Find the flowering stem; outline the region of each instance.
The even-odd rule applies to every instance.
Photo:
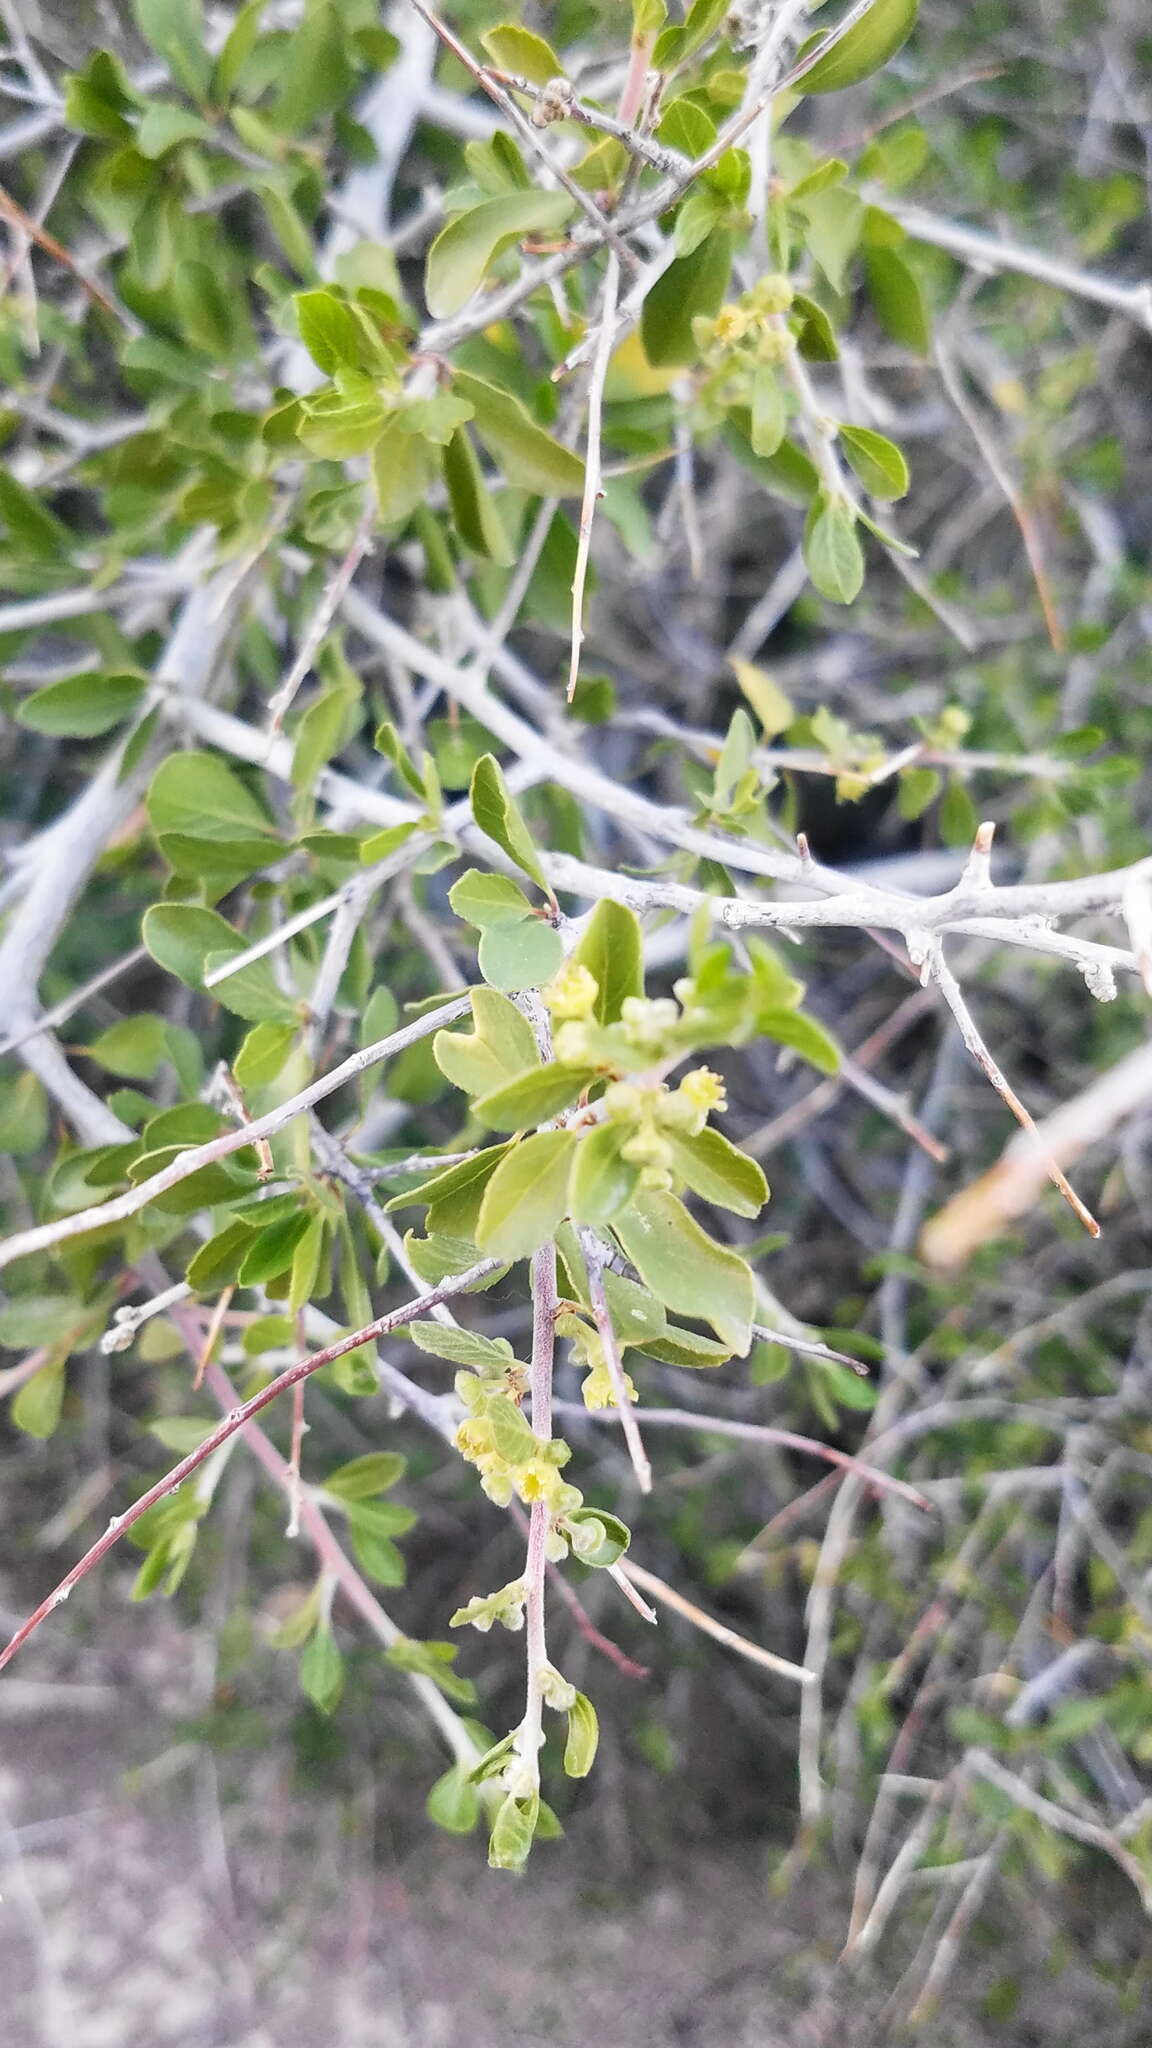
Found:
[[[550,1511],[546,1501],[537,1500],[531,1506],[525,1573],[525,1617],[527,1664],[526,1710],[514,1745],[522,1767],[522,1780],[513,1787],[519,1795],[539,1790],[539,1751],[543,1741],[543,1704],[542,1675],[547,1664],[545,1617],[547,1546]],[[530,1381],[530,1419],[534,1434],[546,1440],[552,1436],[552,1387],[557,1299],[555,1246],[550,1242],[536,1252],[532,1260],[533,1336]]]

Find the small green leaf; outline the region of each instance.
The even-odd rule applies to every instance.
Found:
[[[592,1768],[598,1746],[599,1730],[597,1714],[591,1702],[578,1691],[568,1713],[568,1729],[563,1765],[566,1776],[579,1779],[587,1776]]]
[[[619,1518],[603,1510],[580,1508],[569,1513],[564,1519],[566,1529],[570,1536],[574,1555],[581,1564],[596,1569],[609,1569],[627,1552],[631,1539],[630,1531]]]
[[[565,193],[532,190],[486,200],[454,217],[433,241],[426,260],[425,293],[429,311],[435,319],[450,319],[464,307],[482,284],[489,268],[503,250],[529,235],[557,233],[569,219],[575,202]]]
[[[474,1232],[485,1187],[507,1150],[507,1144],[487,1148],[389,1203],[389,1208],[428,1202],[427,1228],[431,1234],[468,1239]]]
[[[493,1130],[518,1132],[548,1121],[570,1106],[594,1077],[591,1072],[584,1072],[554,1063],[537,1066],[476,1100],[473,1104],[473,1114]]]
[[[721,1133],[709,1127],[694,1135],[665,1133],[672,1152],[671,1169],[702,1199],[746,1217],[756,1217],[769,1197],[768,1185],[758,1164],[731,1144]]]
[[[167,102],[153,102],[146,107],[137,129],[135,147],[144,158],[156,161],[182,142],[191,140],[214,141],[213,131],[209,124],[190,110]]]
[[[517,397],[469,372],[456,370],[453,391],[470,404],[477,434],[500,464],[510,484],[542,496],[576,496],[584,488],[584,465],[580,457],[552,437],[535,421]]]
[[[581,1138],[573,1163],[570,1187],[570,1212],[573,1220],[589,1224],[609,1224],[629,1201],[637,1184],[640,1169],[621,1157],[621,1147],[626,1139],[627,1132],[615,1123],[605,1123],[595,1127]]]
[[[19,553],[53,562],[68,558],[74,544],[74,536],[38,496],[8,471],[0,468],[0,520],[7,532],[9,543]]]
[[[300,1660],[299,1677],[303,1690],[321,1712],[327,1715],[334,1711],[342,1694],[344,1682],[344,1660],[330,1628],[323,1624],[314,1633]]]
[[[500,566],[508,566],[514,558],[513,546],[483,474],[471,436],[462,428],[442,451],[442,465],[453,521],[461,541],[469,548]]]
[[[402,414],[395,414],[384,422],[376,437],[372,453],[372,472],[381,526],[394,527],[406,521],[429,494],[437,470],[433,445],[421,436],[407,431]],[[491,530],[486,550],[496,559],[505,559],[506,539],[498,520]],[[456,440],[467,443],[464,435],[457,435]]]
[[[270,1084],[282,1070],[295,1041],[296,1027],[292,1022],[258,1024],[247,1033],[232,1064],[235,1079],[243,1090],[260,1089]]]
[[[539,1794],[534,1794],[529,1798],[505,1797],[497,1810],[489,1841],[488,1861],[491,1868],[519,1871],[526,1863],[534,1837],[539,1807]]]
[[[642,1189],[623,1213],[614,1220],[613,1230],[644,1283],[669,1308],[710,1323],[719,1337],[741,1356],[746,1355],[751,1343],[751,1324],[755,1310],[755,1292],[750,1268],[739,1255],[709,1238],[673,1195]]]
[[[564,74],[562,62],[544,38],[517,24],[505,22],[489,30],[481,36],[482,44],[493,64],[498,68],[524,77],[534,84],[543,85]]]
[[[526,1068],[540,1061],[533,1030],[516,1006],[499,992],[485,988],[474,988],[471,995],[474,1030],[470,1033],[442,1030],[434,1036],[433,1049],[436,1062],[447,1079],[470,1094],[483,1095],[519,1075]]]
[[[326,1477],[323,1482],[324,1491],[346,1502],[359,1502],[371,1499],[388,1490],[402,1478],[407,1468],[407,1459],[396,1452],[377,1452],[364,1455],[344,1464]]]
[[[919,0],[873,0],[873,4],[861,18],[797,80],[797,87],[803,94],[822,94],[847,88],[864,80],[888,62],[907,40],[916,23]]]
[[[258,1231],[245,1256],[239,1272],[240,1286],[255,1286],[289,1272],[295,1247],[308,1227],[309,1217],[305,1210],[298,1211]]]
[[[830,362],[838,360],[839,352],[835,331],[827,311],[817,301],[806,294],[797,292],[793,302],[793,312],[800,322],[797,332],[797,345],[800,355],[809,361]]]
[[[480,929],[522,921],[532,915],[532,906],[521,888],[511,878],[471,869],[449,890],[449,902],[455,914]]]
[[[293,136],[302,133],[321,117],[346,104],[354,82],[354,73],[346,48],[340,9],[332,3],[309,7],[300,26],[288,34],[276,94],[269,116],[276,130]]]
[[[594,909],[579,943],[571,957],[573,963],[585,967],[597,982],[598,992],[593,1013],[598,1023],[608,1026],[618,1021],[626,998],[644,996],[643,943],[639,922],[632,909],[609,898],[602,898]]]
[[[725,298],[731,273],[732,241],[730,230],[717,228],[688,255],[676,258],[656,281],[644,302],[641,329],[645,354],[652,367],[679,367],[694,364],[700,355],[693,331],[693,321],[700,316],[714,316]]]
[[[19,1388],[12,1401],[9,1411],[13,1424],[27,1435],[40,1439],[46,1439],[53,1435],[59,1423],[65,1387],[65,1361],[58,1359],[45,1365]]]
[[[898,807],[901,818],[910,822],[921,817],[938,794],[942,784],[942,779],[938,771],[924,767],[914,767],[902,771],[899,780]]]
[[[134,0],[136,20],[142,35],[167,65],[174,78],[195,98],[200,99],[206,92],[212,74],[212,61],[207,48],[201,0]]]
[[[498,1395],[488,1401],[485,1413],[492,1430],[494,1449],[499,1457],[513,1467],[519,1467],[539,1456],[540,1446],[523,1413],[507,1395]]]
[[[919,281],[904,257],[897,249],[889,247],[872,247],[865,252],[865,265],[870,296],[881,325],[892,339],[920,355],[927,354],[931,348],[932,338],[930,317]]]
[[[343,368],[358,369],[363,367],[364,338],[360,326],[348,304],[328,290],[316,289],[296,294],[293,300],[301,340],[319,369],[330,377]]]
[[[903,497],[909,488],[909,473],[907,463],[900,449],[884,436],[872,430],[843,424],[839,430],[839,438],[846,460],[864,487],[873,497],[884,500],[894,500]]]
[[[477,1243],[483,1252],[509,1262],[528,1256],[551,1237],[566,1213],[568,1180],[573,1149],[577,1141],[571,1131],[540,1131],[513,1149],[500,1164],[486,1190],[477,1227]]]
[[[853,512],[845,500],[821,494],[810,516],[804,542],[804,558],[814,586],[829,600],[843,604],[850,604],[859,593],[864,579],[864,557],[857,534]]]
[[[153,905],[144,916],[142,934],[145,946],[159,965],[198,992],[204,993],[204,974],[247,948],[247,942],[217,912],[195,905],[163,904]],[[260,959],[226,978],[209,994],[225,1008],[251,1022],[295,1022],[298,1007],[280,990],[268,959]]]
[[[149,819],[155,834],[183,834],[198,840],[217,840],[224,843],[266,835],[271,842],[277,837],[274,825],[242,779],[218,755],[191,751],[173,753],[155,772],[147,796]]]
[[[211,1292],[235,1281],[254,1236],[254,1229],[244,1221],[234,1219],[198,1249],[187,1268],[186,1275],[189,1284],[198,1292]]]
[[[403,1333],[421,1350],[461,1366],[471,1368],[485,1374],[503,1375],[514,1361],[511,1345],[504,1339],[492,1339],[458,1326],[443,1325],[429,1321],[409,1325]]]
[[[767,672],[748,662],[732,657],[730,663],[741,689],[756,713],[766,738],[770,740],[786,730],[794,722],[796,715],[793,704]]]
[[[550,924],[531,917],[528,921],[490,926],[482,932],[478,949],[478,964],[486,982],[500,990],[515,991],[539,987],[552,979],[563,963],[564,949],[559,932]]]
[[[490,753],[478,760],[472,776],[470,798],[474,819],[480,829],[547,894],[551,895],[536,849],[519,809],[507,788],[500,766]]]
[[[435,1782],[427,1796],[426,1813],[433,1823],[450,1833],[464,1835],[473,1832],[479,1820],[481,1810],[479,1794],[470,1782],[466,1766],[457,1763]]]
[[[787,408],[779,375],[772,366],[761,365],[754,369],[751,396],[751,443],[755,453],[765,458],[775,454],[784,438],[787,426]]]

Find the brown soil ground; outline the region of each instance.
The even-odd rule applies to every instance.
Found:
[[[0,2043],[25,2048],[551,2048],[851,2048],[908,2038],[882,2011],[900,1962],[882,1987],[842,1979],[833,1968],[844,1925],[845,1887],[835,1872],[808,1869],[782,1898],[768,1884],[769,1854],[748,1841],[686,1842],[681,1857],[645,1855],[643,1877],[596,1807],[563,1844],[542,1846],[524,1880],[487,1871],[480,1842],[443,1839],[388,1806],[369,1778],[363,1799],[294,1793],[286,1757],[224,1757],[185,1737],[173,1720],[194,1674],[196,1643],[159,1610],[144,1660],[135,1609],[130,1659],[36,1649],[0,1685]],[[1090,2040],[1100,2048],[1147,2048],[1148,2019],[1120,2018],[1116,2002],[1074,1957],[1056,1974],[1044,1919],[995,1944],[985,1927],[957,1973],[946,2010],[919,2036],[937,2048],[1018,2048]],[[1012,2018],[987,2017],[1009,1979],[1019,1992]]]

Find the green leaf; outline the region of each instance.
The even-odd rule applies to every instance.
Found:
[[[770,740],[786,730],[794,722],[796,715],[793,704],[767,672],[748,662],[732,657],[730,663],[741,689],[756,713],[766,738]]]
[[[454,372],[453,391],[471,405],[478,435],[500,464],[510,484],[542,496],[579,496],[584,489],[584,465],[579,456],[556,440],[537,423],[517,397],[465,370]]]
[[[74,544],[74,536],[37,496],[7,471],[0,469],[0,519],[7,530],[10,543],[17,552],[48,561],[56,562],[69,556]]]
[[[631,1539],[630,1531],[619,1518],[603,1510],[580,1508],[569,1513],[564,1519],[566,1529],[570,1536],[574,1555],[581,1564],[596,1569],[608,1569],[628,1551]]]
[[[738,1254],[709,1239],[675,1196],[642,1189],[612,1225],[615,1235],[643,1281],[666,1307],[710,1323],[719,1337],[741,1356],[746,1355],[751,1343],[751,1325],[755,1310],[755,1292],[750,1268]]]
[[[49,1127],[47,1096],[41,1083],[33,1073],[26,1072],[0,1086],[0,1152],[22,1157],[38,1151],[47,1138]]]
[[[900,252],[892,247],[872,247],[865,252],[865,265],[869,291],[878,320],[890,337],[917,354],[924,355],[930,351],[932,339],[930,316],[918,279]]]
[[[532,915],[532,906],[522,889],[510,877],[470,869],[449,890],[449,902],[455,914],[480,929],[519,922]]]
[[[605,1123],[595,1127],[581,1138],[572,1166],[569,1203],[572,1219],[589,1224],[611,1223],[631,1198],[639,1177],[639,1168],[622,1158],[620,1151],[628,1132],[614,1123]]]
[[[539,1455],[540,1446],[524,1415],[508,1395],[497,1395],[488,1401],[485,1413],[492,1430],[493,1447],[500,1458],[513,1467],[523,1466]]]
[[[323,116],[346,104],[354,82],[354,74],[346,49],[339,7],[331,3],[310,7],[300,26],[288,35],[276,96],[268,116],[277,130],[288,135],[299,135]]]
[[[473,1102],[473,1114],[493,1130],[518,1132],[548,1121],[575,1102],[582,1090],[595,1077],[590,1073],[553,1063],[532,1068]]]
[[[140,104],[140,97],[130,83],[119,61],[108,51],[96,49],[84,70],[73,74],[65,80],[64,118],[68,126],[81,133],[101,139],[122,142],[131,141],[132,130],[128,117]]]
[[[899,780],[898,807],[901,818],[910,822],[920,818],[937,795],[942,785],[942,778],[937,770],[926,768],[913,768],[902,771]]]
[[[196,839],[229,843],[265,835],[270,842],[277,839],[275,826],[242,780],[218,755],[194,751],[173,753],[160,766],[153,777],[146,799],[150,822],[154,833],[186,835]]]
[[[473,816],[479,828],[550,897],[552,893],[547,882],[534,844],[519,809],[507,788],[500,766],[490,753],[478,760],[472,775],[470,797]]]
[[[419,1674],[427,1678],[451,1700],[464,1705],[472,1705],[477,1697],[473,1682],[450,1669],[459,1653],[457,1645],[441,1641],[421,1641],[401,1636],[384,1651],[385,1661],[395,1669]]]
[[[805,94],[821,94],[840,90],[861,82],[883,66],[904,44],[915,26],[919,0],[873,0],[873,5],[797,82],[797,89]]]
[[[261,21],[267,0],[249,0],[238,13],[217,60],[212,82],[212,94],[214,101],[229,98],[258,41]]]
[[[489,30],[481,36],[482,44],[493,64],[500,69],[523,76],[533,84],[544,85],[563,74],[563,63],[544,38],[518,24],[504,23]]]
[[[516,991],[539,987],[551,980],[563,963],[564,951],[560,935],[554,926],[535,918],[525,921],[490,926],[482,932],[478,949],[478,963],[485,980],[492,986],[505,991]]]
[[[442,465],[453,521],[460,538],[466,546],[500,566],[508,566],[514,558],[513,546],[485,479],[470,435],[462,428],[442,451]]]
[[[403,1556],[389,1535],[373,1525],[371,1509],[351,1509],[348,1516],[352,1548],[362,1571],[377,1583],[391,1587],[403,1585],[406,1578],[406,1568]],[[409,1511],[399,1510],[405,1528],[414,1520]]]
[[[428,1321],[408,1325],[403,1333],[421,1350],[461,1366],[471,1368],[485,1374],[502,1376],[514,1361],[511,1345],[504,1339],[492,1339],[458,1326],[444,1325]]]
[[[761,1033],[794,1050],[825,1074],[836,1074],[840,1066],[840,1052],[835,1040],[808,1014],[790,1007],[777,1010],[766,1008],[758,1013],[757,1024]]]
[[[432,1822],[451,1834],[464,1835],[473,1832],[480,1817],[481,1808],[479,1794],[469,1780],[467,1768],[464,1764],[455,1764],[435,1782],[426,1798],[425,1809]]]
[[[473,1235],[485,1187],[507,1150],[507,1144],[487,1148],[455,1167],[450,1168],[389,1204],[389,1209],[415,1203],[428,1202],[427,1228],[432,1235],[466,1238]]]
[[[699,350],[692,330],[695,318],[715,315],[725,297],[731,272],[732,242],[730,230],[717,228],[688,255],[676,258],[655,283],[644,301],[641,325],[644,350],[649,363],[656,368],[689,366],[698,360]]]
[[[746,1217],[756,1217],[769,1197],[768,1185],[758,1164],[731,1144],[718,1130],[706,1128],[696,1135],[665,1133],[672,1152],[671,1169],[702,1199]]]
[[[47,1439],[56,1431],[61,1415],[65,1385],[65,1363],[62,1358],[46,1364],[20,1387],[12,1400],[9,1412],[14,1425],[26,1434],[38,1439]]]
[[[884,436],[873,430],[842,424],[839,430],[839,440],[846,460],[864,487],[873,497],[884,500],[898,500],[908,492],[910,478],[907,463],[900,449]]]
[[[212,60],[207,49],[201,0],[134,0],[136,20],[142,35],[167,65],[173,77],[197,100],[205,96],[212,73]]]
[[[204,973],[247,949],[247,942],[216,912],[194,905],[162,904],[152,906],[144,915],[142,935],[145,946],[159,965],[198,992],[204,993]],[[226,1009],[251,1022],[296,1022],[298,1008],[279,988],[269,961],[263,958],[230,975],[209,993]]]
[[[587,1776],[592,1768],[598,1746],[599,1730],[597,1714],[592,1704],[584,1694],[577,1692],[572,1705],[568,1711],[568,1729],[563,1761],[566,1776],[579,1779]]]
[[[232,1064],[235,1079],[243,1090],[260,1089],[270,1084],[281,1071],[288,1058],[295,1041],[296,1027],[294,1023],[260,1023],[247,1033]]]
[[[689,1369],[710,1369],[727,1362],[732,1356],[731,1347],[688,1329],[670,1325],[665,1336],[659,1336],[639,1342],[635,1347],[645,1355],[658,1361]]]
[[[176,265],[173,275],[174,295],[186,340],[195,348],[221,362],[230,362],[251,351],[253,336],[243,295],[235,289],[234,281],[202,261],[188,260]]]
[[[573,963],[585,967],[596,980],[598,991],[593,1014],[600,1025],[611,1025],[619,1020],[624,1000],[644,995],[643,944],[639,921],[631,909],[608,898],[602,898],[594,909],[579,943],[571,957]]]
[[[212,1292],[235,1281],[254,1236],[253,1227],[235,1218],[198,1249],[187,1268],[186,1275],[189,1284],[198,1292]]]
[[[839,294],[844,288],[846,266],[859,245],[865,210],[862,202],[855,193],[839,188],[833,188],[794,197],[793,201],[805,222],[804,239],[808,252],[826,276],[833,290]]]
[[[812,581],[818,591],[829,600],[843,604],[850,604],[859,593],[864,579],[864,557],[856,531],[854,514],[845,500],[821,494],[810,516],[803,544],[805,561]]]
[[[327,1715],[334,1711],[342,1694],[344,1682],[344,1660],[330,1628],[325,1624],[317,1629],[303,1653],[299,1667],[299,1678],[303,1690],[321,1712]]]
[[[146,107],[137,129],[135,147],[148,160],[159,160],[170,150],[186,140],[210,141],[214,140],[213,130],[209,124],[189,109],[166,102],[153,102]]]
[[[764,457],[774,456],[785,436],[788,414],[782,385],[775,369],[767,365],[758,365],[753,373],[751,399],[751,443],[755,454]]]
[[[509,1262],[528,1256],[550,1239],[566,1213],[568,1179],[576,1138],[570,1131],[540,1131],[514,1148],[501,1162],[486,1189],[477,1226],[477,1243],[483,1252]]]
[[[369,1500],[388,1490],[402,1478],[407,1468],[407,1458],[396,1452],[379,1452],[363,1455],[343,1465],[323,1479],[323,1490],[345,1502],[359,1502]]]
[[[491,1868],[518,1871],[525,1866],[532,1845],[539,1811],[539,1794],[533,1794],[530,1798],[505,1797],[497,1810],[489,1841],[488,1862]]]
[[[435,319],[449,319],[461,311],[483,283],[487,271],[503,250],[529,235],[557,233],[569,219],[575,203],[566,193],[531,190],[492,198],[455,216],[434,240],[428,254],[425,277],[425,294],[429,311]]]
[[[801,323],[797,332],[797,346],[801,356],[810,361],[829,362],[838,360],[839,351],[834,328],[827,312],[817,301],[806,294],[797,292],[794,298],[792,310]]]
[[[156,1015],[146,1013],[121,1020],[104,1031],[88,1049],[90,1055],[110,1072],[128,1080],[151,1080],[168,1054],[167,1029],[164,1019]]]
[[[301,340],[318,368],[331,377],[341,368],[363,369],[364,336],[361,327],[349,305],[328,290],[316,289],[296,294],[293,301]]]
[[[397,526],[409,518],[428,496],[436,473],[436,459],[432,445],[421,436],[408,432],[399,413],[385,420],[376,438],[372,453],[372,471],[381,526]],[[490,544],[486,551],[492,553],[494,559],[506,559],[507,542],[498,519],[489,536]]]
[[[470,1033],[441,1030],[434,1036],[433,1051],[437,1065],[448,1080],[472,1095],[483,1095],[520,1075],[525,1068],[540,1061],[533,1030],[519,1010],[504,996],[491,989],[474,988],[471,997],[474,1030]]]
[[[306,1210],[299,1211],[258,1231],[245,1256],[239,1272],[240,1286],[255,1286],[276,1278],[290,1270],[295,1247],[306,1231],[310,1219]]]

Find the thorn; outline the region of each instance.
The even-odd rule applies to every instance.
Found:
[[[812,860],[807,834],[799,831],[796,834],[796,843],[800,860],[805,864],[811,864]]]
[[[995,829],[995,821],[984,821],[978,826],[971,851],[962,873],[959,888],[972,887],[979,889],[988,889],[992,887],[990,860]]]

